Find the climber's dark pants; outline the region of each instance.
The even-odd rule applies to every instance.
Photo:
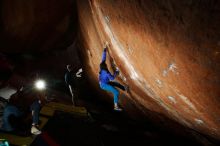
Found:
[[[117,87],[122,90],[125,91],[125,87],[119,83],[114,81],[110,81],[109,83],[108,81],[108,84],[114,87]]]
[[[39,117],[41,106],[39,102],[39,100],[35,100],[30,107],[30,109],[32,113],[32,121],[33,123],[31,124],[38,125],[39,123]]]

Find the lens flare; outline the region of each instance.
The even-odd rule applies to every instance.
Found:
[[[46,85],[45,86],[45,81],[41,80],[37,80],[39,81],[36,81],[35,85],[37,89],[41,90],[45,89]]]

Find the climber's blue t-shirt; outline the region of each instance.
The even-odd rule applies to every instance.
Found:
[[[114,80],[117,74],[116,71],[113,76],[109,71],[108,71],[104,69],[100,68],[99,77],[99,83],[102,84],[107,84],[110,80]],[[105,62],[106,58],[106,49],[104,49],[102,56],[102,62],[101,63]]]

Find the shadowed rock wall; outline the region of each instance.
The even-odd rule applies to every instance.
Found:
[[[78,24],[77,23],[77,13],[76,2],[71,0],[60,1],[58,0],[34,0],[30,1],[22,0],[2,0],[1,2],[0,24],[1,28],[0,35],[0,61],[1,73],[7,76],[8,72],[13,72],[12,76],[7,84],[11,84],[11,86],[17,86],[24,83],[28,80],[33,80],[32,76],[37,74],[41,76],[42,74],[50,76],[59,80],[63,80],[66,69],[66,64],[72,64],[74,68],[80,65],[76,50],[77,46],[76,40]],[[7,69],[5,64],[9,64],[3,60],[8,60],[10,64]],[[6,81],[9,78],[3,77]]]
[[[47,51],[53,49],[60,49],[68,44],[70,45],[73,40],[75,36],[73,34],[71,38],[72,31],[76,29],[75,22],[77,18],[76,8],[74,8],[74,1],[70,0],[61,1],[57,0],[34,0],[30,1],[20,0],[1,0],[1,20],[0,18],[1,25],[1,32],[0,37],[1,47],[1,51],[8,52],[23,52],[33,52]]]
[[[220,113],[220,35],[220,2],[215,0],[205,1],[179,1],[171,0],[167,1],[155,0],[129,0],[125,1],[111,0],[78,0],[78,6],[79,22],[81,34],[79,39],[85,49],[81,49],[89,78],[98,91],[99,90],[98,83],[99,64],[101,60],[102,48],[105,41],[109,41],[110,45],[108,60],[108,67],[112,66],[113,71],[115,65],[119,67],[121,73],[117,80],[130,86],[130,93],[122,93],[120,101],[125,109],[129,109],[128,105],[131,100],[134,103],[144,112],[149,110],[166,116],[186,126],[216,138],[220,139],[220,121],[219,117]],[[104,97],[112,101],[111,97]]]
[[[108,66],[112,72],[116,65],[120,70],[120,74],[117,80],[124,84],[130,85],[130,93],[121,92],[120,97],[120,102],[126,112],[135,116],[139,113],[134,109],[137,107],[146,115],[161,125],[166,125],[169,119],[207,135],[220,139],[220,49],[220,2],[216,0],[189,0],[183,1],[171,0],[167,1],[163,0],[128,0],[124,1],[114,0],[78,0],[76,9],[74,0],[34,0],[30,1],[24,0],[1,0],[0,39],[0,72],[5,74],[1,76],[1,80],[10,78],[8,84],[20,84],[18,82],[28,82],[26,78],[38,72],[50,75],[52,78],[63,81],[63,77],[65,70],[65,65],[68,63],[78,66],[80,62],[77,55],[77,51],[79,51],[88,78],[97,93],[97,97],[91,97],[95,100],[98,96],[98,92],[107,102],[113,103],[112,95],[106,93],[99,88],[98,81],[99,64],[101,60],[101,56],[104,42],[108,41],[110,44],[108,59]]]

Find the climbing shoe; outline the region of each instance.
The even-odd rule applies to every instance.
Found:
[[[127,85],[125,86],[124,87],[125,90],[128,94],[129,90],[129,86]]]
[[[118,107],[114,107],[114,110],[117,111],[122,111],[122,109]]]
[[[31,133],[35,135],[37,135],[41,134],[41,132],[37,127],[33,125],[31,128]]]

